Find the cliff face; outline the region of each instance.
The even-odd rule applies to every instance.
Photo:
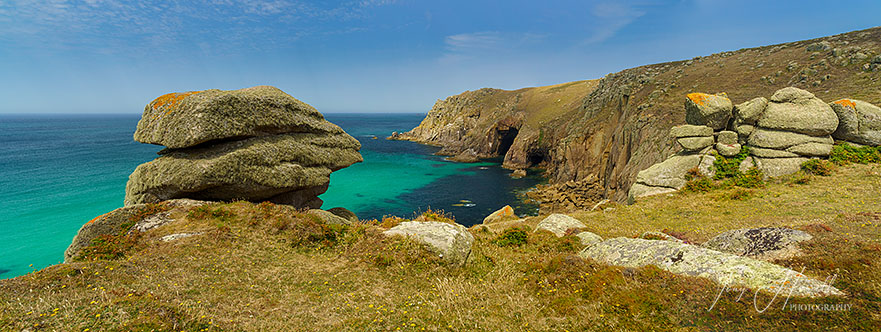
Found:
[[[401,134],[398,138],[442,146],[442,154],[454,155],[471,151],[482,157],[504,156],[504,166],[509,168],[544,167],[552,182],[579,181],[594,175],[599,178],[602,196],[619,201],[624,201],[637,172],[663,160],[678,149],[668,134],[670,127],[685,123],[683,103],[686,94],[694,92],[726,93],[736,105],[755,96],[769,96],[782,87],[793,86],[810,91],[823,100],[855,98],[879,105],[881,100],[881,27],[816,39],[720,53],[688,60],[637,67],[608,75],[600,80],[575,82],[552,86],[508,91],[493,89],[470,91],[437,102],[423,122],[410,132]]]

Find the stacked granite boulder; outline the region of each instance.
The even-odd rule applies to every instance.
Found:
[[[715,141],[712,128],[707,126],[683,125],[671,128],[671,136],[683,150],[679,153],[675,154],[664,161],[639,172],[636,181],[631,187],[629,195],[629,201],[639,197],[667,193],[679,190],[688,182],[687,175],[689,170],[697,168],[702,175],[712,177],[714,174],[712,166],[716,158],[711,154]]]
[[[774,93],[769,100],[757,98],[736,107],[734,124],[738,124],[737,129],[741,137],[744,137],[753,159],[744,160],[744,167],[754,165],[763,171],[766,176],[773,177],[794,173],[800,169],[801,164],[811,158],[828,157],[831,152],[834,141],[831,135],[838,127],[839,121],[831,107],[808,91],[792,87],[787,87]]]
[[[672,192],[679,190],[688,182],[689,171],[696,168],[701,175],[712,177],[715,173],[713,165],[716,159],[714,152],[718,150],[727,156],[735,155],[741,151],[735,136],[730,131],[714,132],[726,128],[732,116],[733,104],[725,94],[715,94],[693,93],[686,96],[685,107],[687,124],[673,127],[670,132],[671,137],[682,150],[664,161],[639,172],[635,182],[631,187],[628,197],[628,202],[632,203],[636,198]],[[717,142],[716,135],[720,135],[721,141]]]
[[[862,145],[878,146],[881,145],[881,107],[876,106],[863,101],[852,99],[842,99],[831,103],[832,110],[836,113],[839,119],[839,126],[832,135],[834,139]]]
[[[325,192],[332,172],[362,161],[359,142],[337,126],[327,121],[316,109],[269,85],[249,88],[229,91],[210,90],[163,95],[147,105],[134,135],[135,141],[166,146],[158,158],[137,167],[130,177],[126,189],[125,205],[156,202],[179,198],[187,198],[212,201],[247,200],[252,201],[268,201],[300,207],[318,208],[323,203],[317,196]]]
[[[671,135],[682,151],[638,173],[636,181],[630,190],[629,202],[640,197],[676,191],[686,184],[690,170],[696,169],[702,174],[710,177],[714,175],[713,163],[717,154],[726,157],[736,157],[746,146],[750,154],[740,163],[740,170],[744,172],[756,166],[766,177],[776,177],[797,172],[804,162],[812,158],[825,158],[830,155],[835,141],[846,141],[852,144],[877,146],[881,144],[881,108],[859,100],[843,99],[827,104],[808,91],[792,87],[777,90],[770,98],[759,97],[734,106],[725,94],[690,93],[685,97],[686,125],[671,128]]]

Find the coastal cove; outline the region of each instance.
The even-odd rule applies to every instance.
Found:
[[[0,279],[11,278],[61,262],[64,250],[82,224],[101,214],[122,206],[127,178],[137,165],[152,159],[162,147],[134,142],[131,132],[140,118],[136,115],[0,115],[0,198],[0,207],[4,211],[0,219]],[[520,180],[508,177],[510,172],[494,162],[463,164],[446,161],[443,157],[433,155],[440,148],[411,142],[384,140],[394,131],[405,131],[416,127],[425,114],[331,114],[325,116],[361,142],[364,161],[333,173],[328,191],[319,197],[325,201],[322,208],[345,207],[366,219],[381,218],[385,215],[408,217],[427,208],[443,210],[455,216],[458,222],[467,226],[480,222],[484,216],[509,203],[521,214],[538,212],[535,206],[519,205],[518,193],[539,183],[543,180],[534,174]]]

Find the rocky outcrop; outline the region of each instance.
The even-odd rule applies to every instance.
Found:
[[[136,204],[116,209],[93,219],[82,226],[64,253],[64,262],[69,262],[81,254],[82,250],[92,244],[95,239],[102,235],[125,234],[129,232],[143,232],[173,221],[172,212],[177,211],[183,211],[209,203],[207,202],[188,199],[175,199],[156,204]]]
[[[802,163],[813,157],[826,157],[831,153],[833,141],[831,134],[838,126],[839,120],[831,107],[808,91],[793,87],[777,90],[768,102],[752,100],[741,111],[736,113],[735,123],[753,126],[748,135],[741,138],[748,145],[755,164],[766,176],[775,177],[790,174],[799,170]]]
[[[265,136],[287,133],[299,133],[338,134],[343,132],[340,128],[326,121],[316,109],[271,86],[258,86],[238,90],[222,91],[217,89],[179,93],[171,93],[158,97],[147,105],[134,134],[135,141],[165,146],[171,149],[186,148],[213,141]]]
[[[879,107],[863,101],[852,99],[842,99],[832,102],[830,105],[839,118],[839,125],[832,135],[835,139],[840,140],[847,141],[863,145],[877,146],[881,146],[881,107]]]
[[[686,123],[693,125],[707,126],[715,130],[719,130],[726,127],[732,114],[733,104],[725,93],[712,95],[701,93],[689,93],[685,101]]]
[[[453,224],[438,222],[420,222],[412,221],[410,222],[403,222],[382,233],[388,236],[393,236],[397,235],[409,237],[426,244],[430,250],[449,263],[456,265],[461,265],[465,263],[471,252],[472,245],[474,238],[463,225]]]
[[[178,198],[227,201],[231,200],[268,201],[300,207],[319,208],[322,202],[317,196],[327,190],[330,173],[363,160],[359,152],[360,143],[335,125],[327,121],[314,108],[272,87],[261,86],[233,91],[210,90],[201,92],[177,93],[162,96],[147,105],[134,137],[140,142],[167,145],[157,159],[141,165],[131,174],[126,189],[125,205],[156,202]]]
[[[551,215],[543,219],[536,227],[535,231],[544,230],[548,231],[559,237],[564,236],[569,229],[580,229],[586,227],[582,222],[574,218],[564,214],[551,214]]]
[[[797,255],[799,251],[797,244],[803,241],[807,241],[813,238],[810,234],[802,231],[786,228],[763,227],[759,228],[731,230],[720,234],[705,243],[704,247],[718,251],[765,260],[786,259]]]
[[[329,212],[333,214],[349,221],[352,223],[358,222],[360,220],[359,219],[355,213],[345,208],[341,207],[337,207],[326,210]]]
[[[803,297],[816,297],[834,295],[844,295],[841,291],[823,282],[808,277],[795,271],[767,262],[673,241],[624,238],[613,238],[587,247],[578,254],[582,257],[592,259],[605,264],[634,268],[652,265],[675,274],[706,278],[729,287],[743,286],[757,291],[762,290],[768,292]]]
[[[610,74],[597,81],[510,91],[487,89],[467,92],[438,102],[420,126],[405,134],[403,138],[441,146],[445,153],[454,155],[472,148],[484,157],[504,156],[505,167],[516,169],[538,166],[545,168],[551,184],[582,180],[592,175],[598,178],[597,196],[621,202],[625,200],[639,172],[680,151],[679,143],[667,138],[671,127],[686,123],[686,110],[683,106],[683,96],[700,91],[727,92],[727,97],[734,105],[731,115],[735,120],[723,129],[738,132],[738,144],[744,145],[775,91],[790,86],[812,91],[819,99],[831,101],[854,96],[881,106],[881,80],[871,79],[874,68],[881,68],[881,64],[872,62],[873,56],[881,53],[881,27],[823,38],[726,52],[680,61],[637,67]],[[807,44],[829,44],[829,51],[805,52]],[[655,186],[654,191],[671,191]],[[727,148],[718,148],[720,154]]]
[[[768,100],[762,96],[734,106],[733,116],[726,130],[721,130],[714,135],[711,127],[702,125],[711,117],[693,115],[688,121],[693,124],[674,127],[669,131],[683,151],[638,173],[635,184],[631,187],[628,201],[633,202],[636,198],[672,192],[683,187],[689,179],[689,170],[696,169],[704,176],[713,177],[716,156],[737,157],[746,146],[751,155],[741,161],[740,171],[745,172],[754,167],[759,169],[765,176],[776,177],[791,174],[800,170],[803,163],[811,158],[824,158],[830,156],[834,141],[831,135],[839,126],[838,116],[831,107],[810,92],[792,86],[776,91]],[[686,98],[686,107],[696,109],[702,105],[709,110],[711,105],[726,104],[718,101],[710,103],[710,94],[689,94]],[[843,107],[838,113],[848,113]],[[687,114],[699,111],[691,110]]]
[[[589,209],[602,200],[602,184],[597,177],[594,175],[578,181],[570,181],[549,185],[539,185],[533,190],[526,193],[528,197],[540,203],[539,210],[539,214],[547,214],[555,212],[563,212]]]
[[[318,209],[310,209],[305,212],[306,215],[314,216],[321,220],[324,223],[330,225],[348,225],[353,224],[351,220],[341,217],[329,211]]]
[[[715,160],[714,156],[705,151],[704,153],[683,153],[675,155],[660,163],[654,165],[638,173],[636,182],[631,188],[628,202],[632,203],[637,198],[654,195],[672,192],[680,189],[687,183],[690,170],[697,169],[699,173],[705,176],[712,177],[712,165]]]

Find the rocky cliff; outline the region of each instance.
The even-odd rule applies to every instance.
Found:
[[[767,96],[784,87],[792,86],[807,90],[823,100],[853,98],[881,105],[881,27],[816,39],[726,52],[680,61],[642,66],[611,74],[599,80],[575,82],[552,86],[508,91],[493,89],[470,91],[438,101],[418,127],[395,138],[443,146],[441,153],[450,155],[475,154],[480,157],[504,156],[504,166],[513,169],[542,166],[552,182],[580,181],[595,175],[599,180],[597,195],[623,202],[638,172],[681,150],[668,135],[670,127],[686,123],[682,97],[695,92],[724,93],[735,103],[744,102],[755,96]]]

